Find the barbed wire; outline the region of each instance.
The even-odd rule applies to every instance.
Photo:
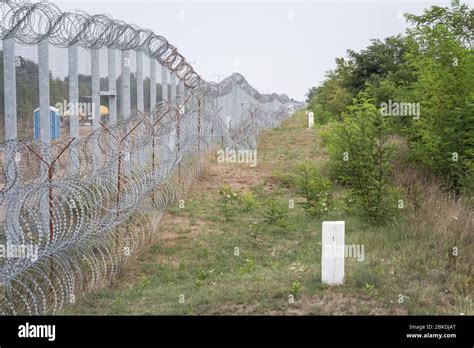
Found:
[[[140,28],[136,25],[126,23],[120,20],[116,20],[105,14],[91,15],[81,11],[62,12],[55,4],[48,2],[33,3],[25,2],[16,2],[9,0],[0,0],[0,7],[1,22],[0,27],[0,35],[2,39],[14,38],[26,45],[37,45],[46,40],[54,46],[65,48],[76,45],[89,49],[114,48],[121,50],[131,50],[144,52],[149,58],[154,59],[174,73],[189,88],[211,88],[214,95],[224,95],[232,83],[237,83],[250,95],[262,102],[269,102],[276,99],[283,103],[289,101],[288,96],[275,94],[269,95],[262,95],[248,83],[242,75],[235,73],[219,84],[205,81],[194,69],[191,65],[165,37],[155,34],[152,30]]]

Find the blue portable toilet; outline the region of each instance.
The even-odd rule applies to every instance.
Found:
[[[59,139],[60,135],[60,117],[58,108],[50,107],[50,124],[51,140],[55,140]],[[35,140],[39,140],[39,108],[37,108],[34,112],[34,138]]]

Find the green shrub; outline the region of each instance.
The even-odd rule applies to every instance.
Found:
[[[265,223],[269,225],[277,225],[281,227],[286,227],[286,223],[285,219],[287,215],[288,211],[287,205],[272,199],[267,199],[264,203],[264,209],[261,214]]]
[[[337,179],[350,186],[350,198],[354,203],[357,211],[371,222],[381,222],[390,218],[397,207],[396,191],[392,184],[392,174],[393,146],[389,145],[390,135],[389,118],[380,115],[377,109],[365,93],[360,93],[358,98],[354,100],[354,104],[348,108],[348,112],[343,115],[343,121],[331,127],[332,131],[323,134],[328,147],[331,162],[333,162]]]
[[[275,171],[273,174],[273,178],[282,186],[286,188],[290,188],[292,182],[292,178],[291,174],[287,173],[284,173],[280,171]]]
[[[301,283],[297,281],[296,281],[294,282],[293,282],[291,287],[290,289],[290,293],[295,296],[296,296],[300,293],[301,289]]]
[[[257,206],[258,203],[255,196],[252,192],[248,191],[246,191],[242,193],[240,197],[240,202],[242,203],[244,211],[248,212],[250,211]]]
[[[329,181],[318,174],[317,169],[311,162],[305,162],[298,165],[293,176],[293,183],[297,189],[297,193],[305,198],[305,202],[301,203],[306,213],[313,217],[320,217],[328,212],[331,198],[330,191],[331,185]]]

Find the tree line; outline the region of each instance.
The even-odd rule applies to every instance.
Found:
[[[359,206],[375,218],[384,216],[384,202],[395,189],[391,183],[393,171],[394,151],[403,145],[408,148],[405,161],[439,178],[444,188],[457,196],[470,195],[474,192],[474,59],[472,49],[474,22],[474,10],[456,0],[447,7],[432,6],[421,15],[405,14],[409,27],[405,33],[382,40],[372,40],[368,47],[360,51],[348,50],[346,58],[336,58],[336,69],[327,72],[325,79],[319,86],[311,88],[307,95],[308,109],[314,112],[315,121],[323,126],[323,137],[327,144],[330,157],[332,175],[351,187]]]

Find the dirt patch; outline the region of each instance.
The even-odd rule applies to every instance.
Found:
[[[294,305],[289,308],[285,314],[304,315],[309,313],[327,315],[406,315],[407,311],[402,308],[393,307],[387,308],[382,306],[381,303],[372,299],[358,297],[350,295],[346,293],[330,291],[325,291],[323,295],[319,294],[309,297],[307,296],[295,301]],[[366,309],[368,310],[361,313],[361,309]]]
[[[285,308],[269,310],[264,308],[259,308],[254,304],[240,304],[228,303],[224,304],[211,314],[226,315],[304,315],[312,314],[319,315],[407,315],[407,311],[403,308],[392,306],[389,308],[384,307],[378,302],[371,299],[358,297],[338,292],[327,290],[323,294],[319,293],[312,296],[308,296],[297,298],[293,304],[290,304]],[[366,307],[367,311],[360,312]]]
[[[240,190],[244,191],[249,190],[253,187],[264,184],[268,181],[271,181],[272,173],[272,167],[264,161],[259,161],[255,167],[252,167],[248,164],[218,164],[214,154],[212,152],[207,158],[205,162],[205,168],[202,176],[193,183],[192,188],[193,192],[203,192],[217,190],[225,184],[229,185],[235,190]],[[265,190],[272,190],[274,186],[270,185]]]
[[[158,243],[163,242],[167,245],[172,245],[178,240],[184,238],[196,238],[205,230],[201,227],[206,223],[204,221],[197,219],[191,225],[189,218],[182,216],[175,215],[168,213],[163,216],[159,228],[160,229],[157,240]],[[180,231],[176,231],[176,227],[178,227]]]

